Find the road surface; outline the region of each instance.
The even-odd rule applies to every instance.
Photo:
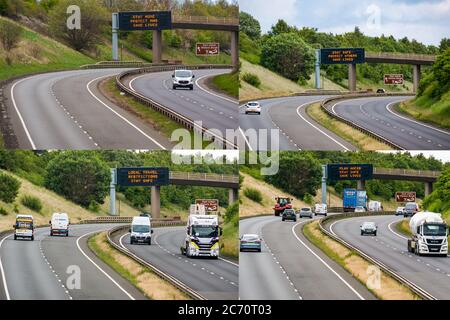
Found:
[[[339,220],[328,226],[336,235],[355,246],[373,258],[377,259],[394,270],[405,278],[419,286],[431,294],[438,299],[450,299],[450,258],[418,256],[407,252],[407,238],[397,232],[394,224],[403,218],[392,216],[374,216],[372,217],[364,217]],[[360,226],[363,221],[373,221],[377,223],[378,227],[377,237],[369,236],[360,236]]]
[[[152,241],[152,245],[130,245],[130,238],[128,233],[116,236],[114,241],[116,241],[124,247],[164,272],[174,277],[207,299],[216,300],[234,300],[238,299],[239,274],[238,269],[238,265],[232,261],[221,259],[199,258],[187,258],[180,253],[180,248],[185,236],[185,227],[171,227],[167,228],[155,228]]]
[[[240,298],[246,300],[293,300],[306,299],[311,300],[342,299],[346,300],[375,299],[372,294],[348,273],[330,259],[306,239],[301,232],[302,225],[310,219],[300,219],[296,223],[289,221],[282,222],[280,217],[264,216],[240,220],[240,234],[259,234],[263,239],[263,245],[262,252],[241,252],[240,257]]]
[[[98,259],[87,247],[87,239],[91,233],[112,228],[112,225],[71,225],[69,237],[49,237],[49,228],[42,228],[36,229],[35,240],[13,240],[12,236],[0,239],[0,299],[23,300],[92,300],[118,300],[145,299],[142,293],[127,281],[117,274],[108,266]],[[81,275],[78,287],[76,279],[77,274]]]
[[[271,130],[279,130],[279,146],[280,150],[355,150],[355,147],[329,130],[323,127],[308,116],[306,112],[307,105],[324,100],[330,96],[304,96],[277,98],[262,100],[260,102],[262,108],[261,115],[249,114],[245,116],[245,108],[240,106],[239,125],[243,134],[255,129],[260,138],[257,140],[247,137],[247,148],[250,150],[263,150],[276,149],[275,140],[271,139]],[[260,140],[263,145],[258,145]],[[268,141],[267,145],[264,140]]]
[[[408,96],[402,97],[397,96],[395,97],[375,97],[345,100],[329,105],[328,108],[336,114],[381,136],[398,145],[406,150],[446,150],[450,149],[450,132],[446,130],[437,128],[431,125],[420,122],[404,115],[400,114],[393,110],[393,106],[398,102],[412,98]]]

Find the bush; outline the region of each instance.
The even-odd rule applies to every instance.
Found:
[[[234,203],[229,205],[225,213],[225,215],[224,219],[226,223],[231,222],[236,223],[238,222],[239,210],[239,203],[237,202]]]
[[[260,191],[256,189],[252,188],[247,188],[245,189],[244,190],[244,194],[245,196],[253,201],[258,203],[262,203],[262,195]]]
[[[93,200],[93,201],[90,202],[88,209],[89,210],[95,213],[98,213],[100,211],[100,207],[99,203]]]
[[[242,75],[242,79],[249,84],[255,87],[259,88],[261,84],[261,82],[258,76],[250,73],[245,73]]]
[[[42,205],[41,201],[38,198],[31,196],[26,195],[21,198],[21,203],[26,207],[36,212],[40,212],[41,211],[43,206]]]
[[[4,49],[8,52],[15,48],[20,40],[22,32],[22,28],[14,23],[13,23],[6,20],[0,20],[0,41]]]
[[[7,203],[13,203],[15,200],[17,196],[20,186],[20,181],[13,177],[6,174],[0,174],[0,200],[1,200]]]
[[[1,216],[5,216],[9,214],[8,213],[3,207],[0,207],[0,214]]]

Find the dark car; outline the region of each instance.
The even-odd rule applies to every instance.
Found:
[[[282,215],[282,221],[289,220],[291,220],[295,222],[297,221],[297,217],[295,211],[292,209],[285,209]]]
[[[247,251],[254,251],[261,252],[261,238],[256,234],[245,234],[240,237],[240,252]]]
[[[377,89],[377,94],[385,94],[386,92],[386,90],[382,88],[378,88],[380,89]]]

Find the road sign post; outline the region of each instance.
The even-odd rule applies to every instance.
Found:
[[[118,53],[118,32],[119,28],[118,21],[118,13],[112,13],[112,57],[113,61],[118,61],[119,58]]]
[[[321,89],[320,76],[320,66],[321,62],[320,61],[321,55],[321,51],[322,50],[318,49],[316,51],[315,69],[315,81],[316,89]]]
[[[117,172],[115,168],[112,168],[111,171],[110,193],[110,210],[109,214],[112,216],[115,216],[116,214],[116,205],[115,207],[116,201],[116,190],[117,176]]]
[[[322,204],[326,204],[327,192],[327,165],[323,165],[322,168]]]

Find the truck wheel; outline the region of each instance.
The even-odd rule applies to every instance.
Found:
[[[374,236],[377,236],[377,232],[374,232]]]
[[[32,236],[31,239],[31,241],[34,241],[34,236]]]
[[[53,236],[53,232],[51,230],[50,232],[50,236]]]
[[[361,236],[365,235],[364,234],[363,230],[362,232],[361,230]]]
[[[14,240],[17,240],[17,236],[15,234],[14,236]]]
[[[151,238],[148,242],[148,245],[151,245]]]
[[[283,219],[282,217],[282,221],[285,221],[284,217]]]
[[[188,249],[189,249],[188,245],[186,242],[185,253],[186,257],[190,257],[190,254]]]

